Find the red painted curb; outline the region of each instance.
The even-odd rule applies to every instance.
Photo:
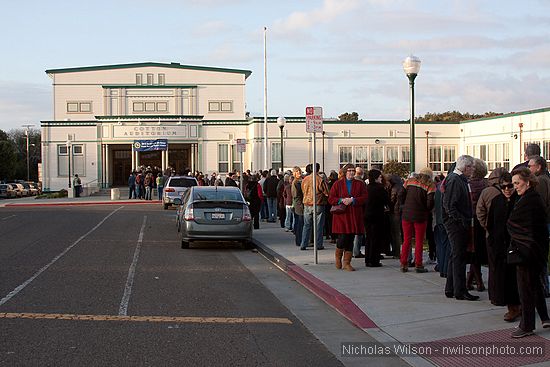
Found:
[[[103,205],[134,205],[145,204],[149,205],[154,204],[158,205],[161,201],[107,201],[103,202],[78,202],[56,203],[21,203],[5,204],[4,207],[33,207],[40,206],[38,207],[55,206],[80,206]]]
[[[350,298],[344,295],[326,283],[312,275],[297,265],[293,264],[289,264],[287,267],[287,274],[322,299],[359,328],[365,329],[372,328],[377,328],[377,326]]]

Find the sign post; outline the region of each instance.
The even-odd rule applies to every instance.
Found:
[[[317,182],[316,161],[316,133],[318,132],[322,133],[323,129],[323,124],[322,107],[306,107],[306,133],[313,133],[313,162],[312,166],[313,204],[313,232],[314,254],[314,264],[318,264],[317,235],[317,205],[316,200],[317,196],[316,191]]]
[[[241,169],[240,176],[240,189],[242,193],[244,193],[243,180],[244,171],[243,162],[243,153],[246,152],[246,139],[237,139],[237,152],[240,153],[240,171]]]

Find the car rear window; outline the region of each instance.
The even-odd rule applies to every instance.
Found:
[[[193,201],[242,201],[242,197],[238,191],[222,191],[207,190],[203,191],[195,191],[193,194]]]
[[[171,178],[168,184],[168,186],[173,187],[190,187],[195,186],[197,185],[195,180],[191,179],[179,178]]]

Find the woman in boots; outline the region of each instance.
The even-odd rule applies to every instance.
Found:
[[[514,207],[517,198],[512,181],[512,176],[507,172],[503,172],[500,176],[499,181],[487,190],[498,188],[500,193],[491,200],[486,222],[486,227],[488,232],[487,243],[489,270],[488,286],[489,298],[492,304],[498,306],[507,306],[508,309],[504,316],[504,321],[513,322],[521,315],[521,311],[518,291],[515,265],[508,265],[506,259],[507,253],[510,242],[510,236],[506,227],[506,223]]]
[[[353,247],[353,243],[355,235],[364,233],[363,214],[363,207],[367,197],[366,187],[363,182],[354,179],[355,171],[355,166],[349,163],[343,167],[344,176],[334,183],[330,191],[329,200],[329,204],[333,206],[342,205],[346,208],[342,213],[333,212],[332,223],[332,233],[337,235],[337,247],[335,251],[336,268],[351,271],[356,270],[351,266],[351,262]]]

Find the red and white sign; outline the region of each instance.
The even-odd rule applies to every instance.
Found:
[[[323,129],[323,120],[322,107],[306,107],[306,133],[322,133]]]
[[[237,152],[239,153],[246,152],[246,139],[237,139]]]

